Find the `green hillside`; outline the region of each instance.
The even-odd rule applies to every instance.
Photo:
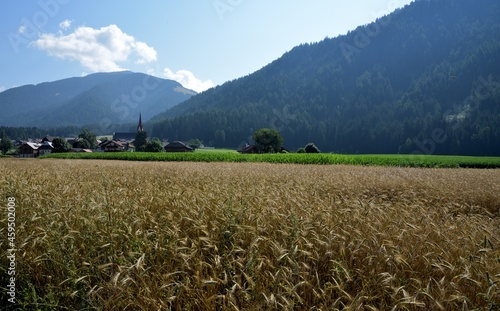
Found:
[[[199,138],[206,143],[211,142],[218,147],[236,147],[248,141],[253,131],[262,127],[277,128],[285,138],[285,147],[293,150],[313,141],[321,150],[348,153],[407,153],[485,155],[500,155],[500,35],[500,2],[493,0],[420,0],[413,3],[368,25],[361,26],[346,35],[296,47],[259,71],[202,93],[154,118],[151,132],[153,136],[177,139]]]

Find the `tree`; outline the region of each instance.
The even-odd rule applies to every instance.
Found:
[[[160,152],[164,151],[162,143],[158,138],[155,138],[145,144],[143,150],[143,151],[148,152]]]
[[[147,143],[147,132],[143,131],[138,131],[136,134],[134,144],[136,148],[136,151],[144,151],[144,148]]]
[[[56,153],[69,152],[67,151],[71,150],[71,145],[64,139],[66,138],[58,137],[56,139],[55,137],[53,141],[52,142],[53,148],[54,146],[53,152]]]
[[[74,148],[78,148],[87,149],[92,148],[90,142],[88,141],[84,138],[81,138],[77,140],[73,145]]]
[[[8,137],[5,132],[6,131],[2,131],[2,134],[0,144],[0,151],[5,155],[8,151],[14,147],[13,143],[12,142]]]
[[[194,149],[200,148],[202,146],[203,142],[199,139],[192,139],[188,141],[188,146]]]
[[[95,149],[97,145],[97,142],[96,135],[87,129],[85,127],[82,132],[78,137],[83,139],[87,141],[89,144],[89,146],[87,148]]]
[[[304,149],[306,153],[321,153],[321,151],[316,147],[314,143],[310,143],[306,145]]]
[[[267,128],[263,128],[256,131],[252,136],[252,140],[254,141],[255,145],[260,152],[269,153],[275,152],[274,153],[280,152],[284,140],[277,130]]]

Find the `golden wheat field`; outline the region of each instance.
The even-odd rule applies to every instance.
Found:
[[[1,159],[0,164],[1,198],[5,209],[8,196],[16,199],[16,294],[17,308],[30,310],[368,310],[498,310],[500,305],[500,170],[387,168],[383,167],[293,165],[256,163],[183,163],[45,159],[41,160]],[[2,255],[2,306],[6,300],[7,258]],[[6,214],[2,212],[1,247],[4,252],[8,248]]]

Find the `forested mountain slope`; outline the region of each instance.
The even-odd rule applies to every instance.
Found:
[[[220,147],[235,147],[248,140],[253,131],[262,127],[277,128],[285,138],[285,146],[292,150],[313,141],[322,151],[355,153],[430,153],[500,155],[500,4],[497,0],[419,0],[368,25],[361,26],[346,35],[296,47],[257,72],[206,91],[155,117],[155,123],[150,125],[154,136],[178,139],[199,138]]]
[[[80,126],[104,124],[124,124],[132,122],[136,123],[140,112],[145,120],[191,97],[195,92],[184,89],[179,83],[142,74],[124,71],[124,72],[101,73],[32,85],[28,85],[10,89],[0,93],[0,125],[7,126],[30,126],[43,127]]]

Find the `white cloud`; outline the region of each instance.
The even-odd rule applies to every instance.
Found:
[[[0,86],[0,92],[2,92],[6,90],[6,87],[2,86]]]
[[[26,31],[26,27],[25,25],[21,25],[18,29],[18,33],[22,34]]]
[[[127,62],[130,58],[135,57],[135,61],[141,64],[156,61],[157,57],[156,51],[145,43],[137,41],[134,37],[122,32],[120,28],[115,25],[110,25],[99,29],[95,29],[90,27],[79,27],[71,33],[67,35],[41,34],[38,40],[32,42],[31,45],[35,46],[51,55],[62,59],[66,59],[78,61],[81,65],[92,72],[105,71],[118,71],[123,70],[118,63]]]
[[[59,27],[63,30],[67,30],[71,25],[72,21],[67,19],[65,20],[59,24]]]
[[[210,80],[203,81],[195,77],[193,73],[189,71],[185,70],[180,70],[175,73],[168,68],[164,68],[163,72],[165,77],[176,81],[186,88],[193,90],[197,92],[201,92],[206,90],[215,86],[213,82]]]
[[[142,56],[137,61],[138,64],[149,63],[157,60],[157,54],[155,50],[146,44],[142,42],[134,42],[133,46],[138,54]]]

